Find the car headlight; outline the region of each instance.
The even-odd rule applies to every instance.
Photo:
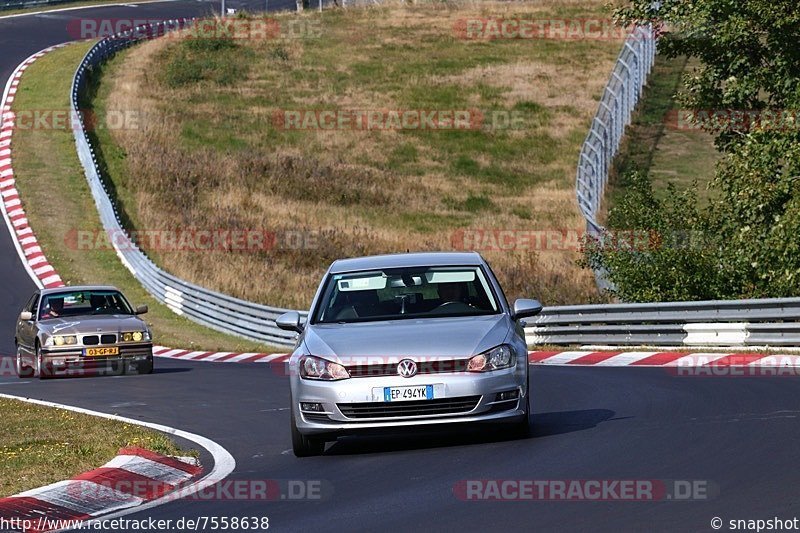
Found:
[[[139,342],[143,340],[150,340],[149,332],[134,331],[136,332],[126,332],[122,333],[121,337],[123,342]]]
[[[77,344],[77,337],[72,335],[68,336],[57,335],[47,339],[45,343],[46,346],[56,346],[73,345]]]
[[[326,380],[331,381],[351,378],[345,367],[340,364],[332,362],[312,356],[303,356],[299,361],[299,370],[301,378],[307,379]]]
[[[487,372],[512,367],[515,363],[515,359],[513,349],[507,345],[502,345],[475,356],[469,360],[467,370],[470,372]]]

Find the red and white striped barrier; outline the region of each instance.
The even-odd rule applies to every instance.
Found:
[[[162,497],[180,488],[202,473],[202,467],[136,447],[122,448],[116,457],[101,467],[81,474],[69,480],[59,482],[5,498],[0,498],[0,515],[7,523],[16,524],[13,529],[23,530],[27,533],[37,533],[75,526],[77,522],[140,505],[148,501]]]
[[[215,352],[193,351],[176,349],[160,346],[153,346],[153,355],[157,357],[184,360],[225,363],[284,363],[289,360],[290,354],[241,353],[231,352]]]
[[[56,45],[33,55],[20,64],[11,76],[0,101],[0,198],[0,208],[23,264],[39,287],[49,288],[64,286],[63,282],[45,256],[30,226],[15,183],[11,147],[15,123],[15,115],[11,107],[16,95],[21,78],[25,70],[38,59],[51,51],[65,45]]]
[[[661,352],[647,351],[534,351],[529,353],[529,363],[537,365],[586,366],[622,367],[627,366],[650,367],[701,367],[708,366],[719,367],[742,366],[781,367],[800,367],[800,355],[757,353],[686,352],[672,351]]]

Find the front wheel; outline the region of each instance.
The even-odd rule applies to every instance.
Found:
[[[294,412],[294,406],[292,400],[292,406],[290,410],[291,422],[291,431],[293,452],[296,457],[305,457],[321,455],[324,451],[325,445],[325,440],[314,438],[301,434],[297,427]]]
[[[22,353],[21,348],[17,345],[16,352],[15,368],[17,375],[20,379],[32,377],[33,375],[33,369],[25,364],[22,359]]]
[[[35,375],[41,380],[47,379],[50,377],[50,373],[47,367],[40,347],[37,344],[36,349],[36,364]]]

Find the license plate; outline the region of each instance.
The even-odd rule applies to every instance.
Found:
[[[119,347],[106,347],[104,348],[86,348],[84,351],[84,355],[88,357],[93,357],[112,356],[119,355]]]
[[[383,397],[385,402],[413,401],[416,400],[429,400],[434,398],[434,389],[433,385],[422,385],[418,386],[394,387],[383,387]]]

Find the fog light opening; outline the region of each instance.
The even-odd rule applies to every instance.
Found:
[[[314,412],[321,413],[325,411],[321,403],[301,402],[300,406],[302,412]]]
[[[504,401],[515,400],[519,398],[519,389],[512,389],[514,390],[504,391],[496,394],[496,401]]]

